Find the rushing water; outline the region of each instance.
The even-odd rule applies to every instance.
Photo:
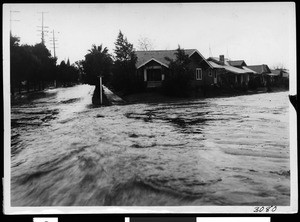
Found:
[[[35,98],[27,99],[24,104],[19,101],[12,105],[11,190],[12,206],[90,206],[113,205],[137,206],[208,205],[289,205],[290,193],[288,93],[284,92],[250,95],[233,97],[190,100],[158,104],[139,104],[90,108],[92,88],[86,84],[75,87],[51,90]]]

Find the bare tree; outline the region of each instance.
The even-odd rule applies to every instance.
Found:
[[[286,66],[285,68],[284,64],[280,63],[278,64],[273,66],[273,69],[276,70],[276,69],[279,70],[286,70]]]
[[[154,45],[152,40],[146,37],[140,37],[138,40],[138,49],[142,51],[147,51],[152,50],[154,49]]]

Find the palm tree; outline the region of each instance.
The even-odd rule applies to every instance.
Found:
[[[99,54],[97,53],[104,54],[108,54],[108,50],[107,47],[105,47],[103,48],[102,44],[99,46],[95,46],[97,45],[93,44],[91,49],[87,50],[92,54]]]
[[[102,44],[98,46],[97,46],[93,44],[91,49],[88,50],[89,53],[85,55],[85,59],[82,63],[83,71],[86,76],[86,82],[89,84],[93,85],[97,85],[98,83],[98,76],[103,76],[103,83],[105,83],[109,80],[111,67],[112,65],[112,60],[111,56],[108,52],[107,48],[102,46]]]

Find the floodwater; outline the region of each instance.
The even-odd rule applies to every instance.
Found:
[[[69,88],[48,90],[45,94],[12,104],[11,167],[11,206],[153,206],[182,206],[275,205],[290,205],[290,180],[288,92],[268,93],[233,97],[190,100],[157,104],[135,104],[92,108],[90,104],[93,87],[85,84]]]

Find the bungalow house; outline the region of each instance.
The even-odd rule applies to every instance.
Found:
[[[274,85],[287,85],[289,80],[289,74],[287,70],[285,69],[277,69],[273,70],[269,70],[271,71],[271,73],[267,75],[269,75],[271,79],[271,83]]]
[[[138,78],[146,83],[146,88],[154,88],[161,87],[163,81],[167,78],[170,73],[169,66],[169,61],[165,59],[167,57],[174,60],[176,59],[176,50],[152,50],[150,51],[136,51],[137,59],[136,65]],[[213,76],[211,72],[213,68],[206,60],[198,50],[194,49],[185,49],[185,54],[187,54],[191,60],[189,67],[192,71],[193,75],[191,78],[191,84],[193,88],[197,88],[206,85],[210,85],[214,83],[214,79],[217,76]]]
[[[256,72],[256,75],[255,73],[254,78],[258,80],[261,86],[265,86],[268,79],[270,79],[271,70],[269,68],[266,64],[261,64],[263,65],[255,65],[247,66],[247,68]]]
[[[279,82],[282,77],[282,73],[281,70],[271,70],[273,69],[269,70],[272,72],[269,74],[271,82],[272,83],[274,84],[275,83]]]
[[[227,59],[225,59],[224,55],[220,55],[219,58],[215,57],[209,57],[207,60],[214,69],[213,73],[214,72],[217,73],[217,84],[221,86],[238,87],[247,86],[251,75],[255,72],[254,71],[248,69],[246,64],[243,60],[231,61]]]

